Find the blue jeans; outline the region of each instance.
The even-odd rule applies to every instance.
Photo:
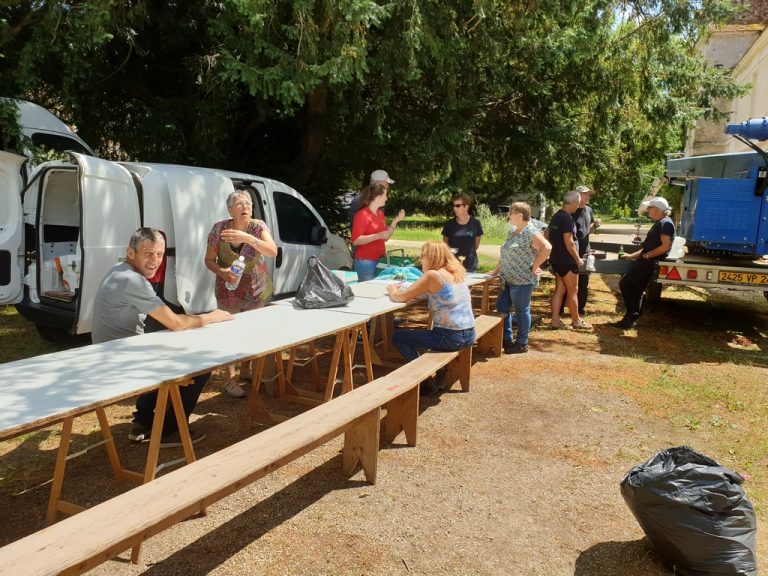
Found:
[[[376,277],[378,261],[376,260],[370,260],[354,259],[354,270],[358,276],[358,281],[361,282],[373,279]]]
[[[393,337],[393,344],[407,362],[419,357],[419,350],[430,350],[453,351],[473,346],[475,339],[475,333],[474,328],[455,330],[437,327],[430,330],[422,329],[406,330],[400,329],[395,331]]]
[[[518,285],[508,284],[506,288],[508,292],[514,312],[514,319],[518,328],[517,341],[521,346],[528,345],[528,336],[530,331],[531,319],[530,308],[532,295],[535,285]],[[505,317],[504,328],[504,341],[513,341],[513,316],[511,312]]]
[[[202,390],[210,377],[210,372],[193,378],[193,384],[179,387],[180,394],[184,411],[188,420],[197,403]],[[158,391],[154,391],[140,395],[136,402],[136,409],[133,422],[141,424],[147,428],[151,428],[153,424],[154,414]],[[162,436],[165,437],[178,431],[178,427],[171,399],[169,394],[165,417],[163,423],[163,429]]]

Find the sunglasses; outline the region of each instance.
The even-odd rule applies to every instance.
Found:
[[[464,206],[467,204],[459,203],[457,204],[453,204],[454,209],[455,208]]]

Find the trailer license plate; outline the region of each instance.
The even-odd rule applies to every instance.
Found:
[[[762,273],[729,272],[725,271],[720,271],[718,274],[718,281],[723,282],[743,284],[768,285],[768,274]]]

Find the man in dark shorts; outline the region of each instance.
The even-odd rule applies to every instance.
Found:
[[[676,233],[675,226],[669,215],[671,211],[668,202],[662,197],[655,197],[650,200],[647,210],[648,216],[655,221],[642,244],[640,250],[630,254],[626,254],[621,258],[632,261],[631,267],[620,279],[619,286],[627,309],[623,319],[614,325],[620,328],[629,329],[633,327],[635,322],[640,315],[642,296],[655,270],[657,262],[666,258],[669,252]]]
[[[579,207],[572,215],[576,228],[576,237],[578,244],[578,254],[583,260],[587,253],[591,251],[589,240],[591,232],[599,225],[599,220],[595,218],[592,209],[589,205],[590,196],[595,192],[586,185],[579,185],[575,190],[580,194],[580,202]],[[578,281],[578,311],[580,316],[583,317],[585,313],[590,275],[589,271],[584,270],[580,270]],[[563,315],[565,302],[560,307],[560,315]]]
[[[583,266],[583,262],[579,255],[576,240],[576,227],[572,215],[578,209],[580,202],[580,194],[574,190],[565,195],[562,207],[551,219],[545,235],[552,245],[552,249],[549,259],[551,269],[556,281],[556,285],[551,302],[551,329],[592,329],[591,325],[582,320],[578,312],[577,286],[579,266]],[[560,309],[564,299],[570,311],[572,322],[571,326],[564,323],[560,317]]]

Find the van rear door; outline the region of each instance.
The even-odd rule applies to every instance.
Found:
[[[79,168],[80,202],[82,218],[80,236],[80,246],[82,261],[79,298],[74,332],[79,334],[91,331],[94,299],[102,280],[112,266],[125,259],[128,244],[133,232],[141,226],[138,195],[132,176],[124,167],[116,163],[80,154],[72,154]]]
[[[23,295],[24,255],[24,238],[23,215],[20,196],[23,185],[23,181],[20,170],[25,161],[24,157],[0,151],[0,304],[12,304],[21,302]]]
[[[197,314],[215,309],[217,305],[215,294],[215,276],[205,267],[204,260],[208,234],[214,223],[230,218],[226,206],[226,199],[234,188],[231,180],[211,170],[191,168],[180,170],[167,170],[166,175],[173,222],[176,248],[175,273],[178,301],[187,314]]]

